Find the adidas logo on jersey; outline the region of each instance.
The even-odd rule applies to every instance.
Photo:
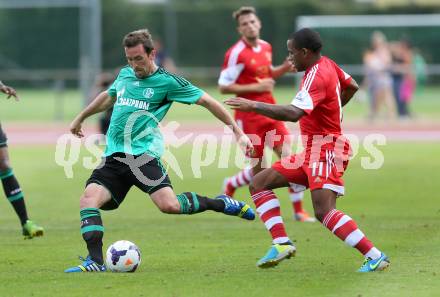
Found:
[[[319,183],[323,181],[322,180],[319,176],[317,176],[314,181],[315,183]]]

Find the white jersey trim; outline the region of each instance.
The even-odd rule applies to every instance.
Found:
[[[309,91],[310,87],[312,84],[316,74],[318,70],[318,66],[320,65],[316,64],[318,65],[313,66],[309,73],[308,73],[303,85],[303,89]]]
[[[231,85],[231,84],[235,83],[244,68],[244,64],[237,64],[238,59],[239,55],[243,50],[246,46],[244,42],[241,39],[232,49],[228,59],[227,68],[223,69],[220,74],[218,81],[218,85],[225,86]]]
[[[332,184],[324,184],[323,187],[325,189],[329,189],[337,193],[339,197],[340,196],[343,196],[345,194],[345,190],[344,186],[340,186]]]
[[[306,190],[308,188],[305,186],[300,184],[292,183],[289,182],[289,187],[296,193],[298,192],[302,192]]]
[[[302,90],[298,92],[293,100],[292,99],[291,105],[295,106],[303,110],[313,110],[314,107],[312,98],[311,97],[307,90],[303,89]]]
[[[313,110],[314,106],[313,101],[309,93],[310,86],[312,85],[313,81],[318,70],[318,64],[314,66],[313,66],[309,73],[307,75],[305,79],[301,90],[300,90],[292,101],[291,104],[303,110]]]
[[[261,52],[262,48],[262,47],[259,43],[256,47],[252,47],[253,52],[257,53]]]
[[[342,71],[344,75],[344,79],[347,80],[351,78],[351,76],[345,72],[345,71],[341,69],[341,71]]]

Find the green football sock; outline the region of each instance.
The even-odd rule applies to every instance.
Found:
[[[104,232],[104,228],[102,222],[100,214],[99,209],[95,208],[85,208],[80,211],[81,221],[81,233],[83,238],[86,242],[90,257],[94,261],[101,265],[103,264],[103,255],[102,248],[103,244],[102,241]]]
[[[207,210],[212,210],[218,212],[222,212],[225,206],[223,201],[219,199],[212,199],[207,197],[201,196],[193,192],[185,192],[176,196],[180,204],[180,212],[183,214],[191,214],[203,212]]]
[[[18,182],[11,168],[5,171],[0,172],[0,176],[5,194],[7,198],[13,207],[16,213],[19,218],[22,225],[24,225],[29,218],[28,217],[24,200],[24,197]]]

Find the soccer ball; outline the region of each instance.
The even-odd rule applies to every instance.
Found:
[[[141,256],[139,248],[133,243],[129,241],[124,240],[120,240],[115,242],[108,247],[106,254],[106,265],[108,269],[114,272],[133,272],[137,269],[141,262]]]

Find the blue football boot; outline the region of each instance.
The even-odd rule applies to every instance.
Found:
[[[265,256],[260,259],[257,263],[257,266],[261,268],[268,268],[277,266],[279,263],[285,259],[289,259],[293,256],[295,256],[296,250],[295,246],[292,244],[275,244],[271,246],[271,247],[268,251]]]
[[[238,201],[226,195],[223,194],[218,196],[215,198],[221,200],[225,203],[225,207],[223,211],[223,213],[227,214],[228,215],[237,216],[247,220],[254,220],[255,218],[255,214],[251,207],[247,204],[244,202]]]
[[[105,272],[106,268],[104,264],[103,265],[99,265],[99,264],[92,260],[90,256],[87,256],[84,260],[84,258],[80,256],[79,259],[84,262],[82,262],[82,264],[77,266],[66,269],[64,272],[68,273],[79,272]]]
[[[366,258],[363,264],[358,271],[359,272],[371,272],[380,271],[384,270],[389,267],[390,263],[390,262],[387,256],[383,253],[382,252],[380,257],[376,259]]]

